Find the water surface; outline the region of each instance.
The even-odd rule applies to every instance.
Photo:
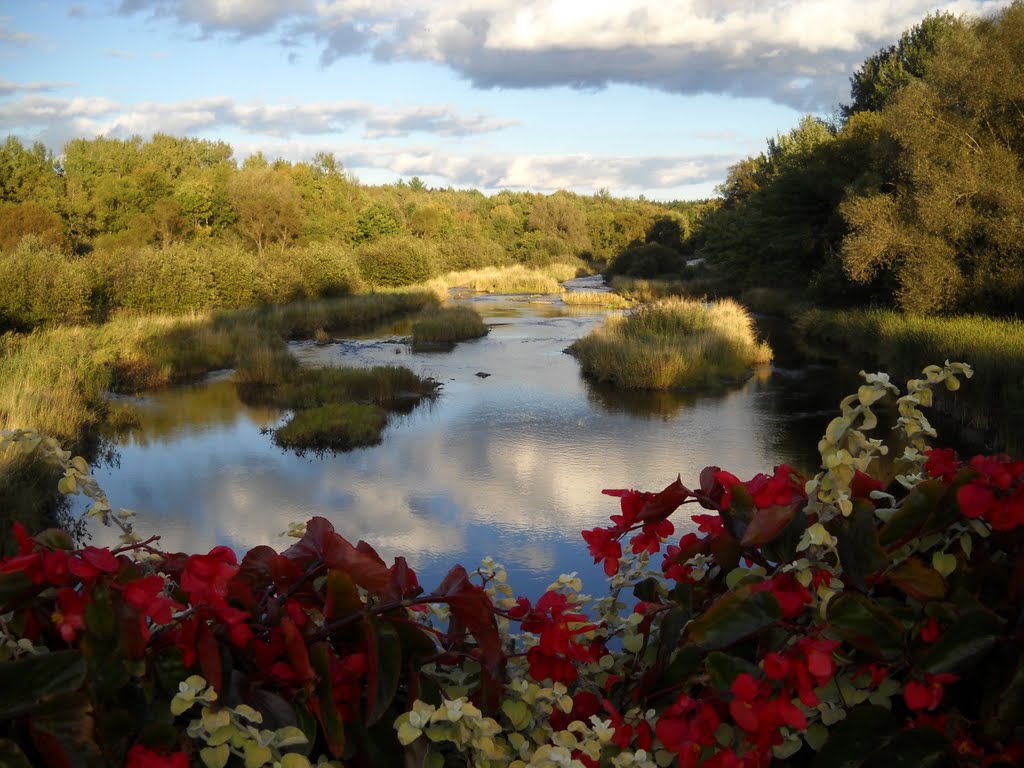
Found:
[[[527,300],[491,296],[461,298],[479,309],[491,329],[487,337],[460,344],[451,352],[413,354],[390,330],[374,338],[340,340],[330,345],[296,344],[292,349],[303,363],[321,365],[403,364],[442,383],[441,396],[391,420],[381,445],[336,455],[300,457],[276,447],[265,430],[283,422],[288,413],[242,405],[227,373],[197,385],[165,390],[137,400],[144,418],[140,429],[119,439],[119,463],[96,471],[113,504],[137,510],[139,533],[160,533],[165,550],[195,552],[225,543],[240,552],[265,543],[282,550],[292,541],[280,536],[290,523],[322,514],[347,538],[371,542],[386,558],[404,554],[429,590],[455,562],[472,568],[488,553],[507,566],[517,591],[535,595],[560,573],[578,571],[596,593],[603,577],[591,563],[579,531],[601,525],[617,510],[617,499],[600,494],[603,488],[661,489],[679,476],[692,485],[705,465],[719,465],[744,479],[783,462],[813,472],[815,445],[844,387],[827,368],[788,367],[786,358],[731,391],[717,394],[622,394],[585,383],[566,347],[608,316],[606,310],[564,306],[556,297]],[[94,539],[108,543],[114,536],[96,526]]]

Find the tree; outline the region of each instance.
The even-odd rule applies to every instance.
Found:
[[[300,199],[287,173],[256,164],[240,171],[232,177],[229,187],[231,204],[237,216],[235,227],[243,238],[254,245],[261,258],[265,256],[267,248],[272,244],[277,244],[283,248],[294,239],[302,228]]]
[[[841,106],[842,116],[847,119],[860,111],[881,111],[895,94],[915,80],[924,76],[937,48],[950,33],[965,26],[965,22],[949,13],[937,13],[926,16],[922,22],[903,33],[898,43],[882,49],[868,58],[851,78],[851,104]]]

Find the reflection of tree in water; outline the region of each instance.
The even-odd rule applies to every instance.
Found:
[[[682,392],[662,390],[627,390],[604,384],[599,384],[584,378],[588,400],[606,411],[623,413],[642,418],[667,418],[675,416],[682,408],[693,406],[702,395],[695,392]]]
[[[171,442],[184,435],[206,432],[211,425],[230,426],[244,416],[259,426],[272,426],[279,420],[280,410],[275,408],[246,406],[239,398],[234,383],[228,379],[166,389],[141,398],[120,399],[110,403],[111,437],[142,446]]]

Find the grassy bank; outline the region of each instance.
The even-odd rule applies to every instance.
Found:
[[[473,291],[506,294],[542,294],[559,293],[561,289],[560,283],[577,276],[581,268],[581,264],[567,263],[553,263],[544,267],[527,267],[520,265],[501,267],[488,267],[480,269],[455,272],[451,272],[429,282],[428,286],[442,295],[446,295],[449,288],[465,288]]]
[[[963,386],[972,394],[968,397],[947,396],[939,405],[966,424],[992,433],[1000,444],[1018,452],[1024,445],[1024,321],[1002,320],[980,316],[941,317],[909,315],[891,311],[875,310],[841,311],[810,310],[797,317],[797,329],[813,353],[834,359],[840,358],[859,366],[881,368],[900,378],[917,377],[924,366],[949,360],[967,362],[974,367],[976,375]]]
[[[485,336],[489,330],[480,315],[470,307],[458,306],[435,309],[424,312],[412,327],[412,347],[414,351],[442,348],[451,348],[455,342]]]
[[[285,339],[312,337],[319,328],[337,333],[360,331],[397,316],[436,306],[434,294],[422,291],[370,295],[300,303],[267,309],[195,313],[187,315],[120,316],[102,325],[55,327],[24,335],[8,334],[0,338],[0,429],[31,429],[54,437],[71,450],[86,452],[106,411],[105,392],[135,392],[191,380],[213,370],[237,367],[243,384],[271,383],[296,365],[285,346]],[[40,477],[39,469],[26,467],[21,457],[9,452],[0,456],[0,497],[5,500],[5,513],[27,509],[38,500],[36,489],[25,489],[25,479]],[[40,481],[45,488],[55,487],[47,476]]]
[[[743,378],[753,364],[771,361],[772,352],[766,343],[758,342],[750,315],[738,304],[728,299],[707,305],[698,300],[674,298],[643,305],[626,316],[610,318],[603,326],[573,344],[569,350],[579,361],[586,376],[627,389],[684,389],[716,386]]]
[[[627,300],[638,302],[649,302],[674,296],[688,296],[692,295],[685,282],[678,280],[669,280],[647,279],[622,276],[614,276],[610,284],[613,292]]]

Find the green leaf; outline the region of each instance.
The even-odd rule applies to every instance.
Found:
[[[397,691],[400,679],[402,664],[402,650],[398,633],[390,623],[380,621],[371,617],[364,622],[368,658],[366,716],[367,725],[374,725],[388,709]]]
[[[46,759],[46,764],[65,766],[72,768],[101,768],[105,761],[93,737],[94,725],[91,703],[83,693],[68,693],[53,699],[32,713],[30,720],[33,742]]]
[[[854,501],[854,508],[850,516],[838,518],[827,526],[828,531],[838,540],[837,549],[843,569],[843,579],[862,591],[867,591],[867,577],[885,568],[889,561],[880,545],[873,505],[861,499]]]
[[[940,573],[926,564],[920,557],[915,556],[910,558],[888,572],[888,577],[892,584],[914,599],[924,602],[943,598],[946,593],[946,584]]]
[[[230,747],[226,744],[222,744],[215,747],[207,747],[200,750],[200,757],[203,763],[206,768],[224,768],[230,756]]]
[[[882,746],[876,750],[866,763],[871,766],[886,766],[886,768],[936,768],[947,765],[947,756],[948,744],[943,734],[932,728],[925,727],[897,733]]]
[[[59,550],[70,551],[74,549],[74,543],[70,535],[65,530],[54,528],[49,528],[34,536],[36,542],[52,549]]]
[[[967,671],[979,657],[988,652],[996,643],[1005,623],[1003,619],[987,610],[974,610],[966,613],[943,633],[940,637],[921,657],[919,665],[924,671],[932,674],[947,673],[956,673],[961,674]]]
[[[827,619],[833,631],[843,640],[871,655],[887,660],[893,660],[901,656],[904,650],[903,629],[901,623],[870,599],[860,593],[846,592],[833,598],[827,605]]]
[[[32,581],[25,573],[18,571],[14,572],[0,574],[0,608],[10,601],[24,592],[32,586]]]
[[[722,595],[703,615],[687,624],[687,636],[694,642],[708,650],[722,649],[771,625],[782,616],[777,600],[768,592],[751,593],[748,587]]]
[[[324,613],[326,621],[329,623],[362,610],[363,604],[356,587],[355,583],[349,574],[341,570],[333,569],[328,572],[325,584],[325,590],[326,596]]]
[[[34,656],[28,656],[18,659],[0,663],[0,680],[4,681],[0,688],[0,720],[17,717],[39,708],[55,697],[79,690],[83,685],[87,670],[86,662],[78,651],[69,650]]]
[[[5,739],[0,739],[0,765],[4,768],[33,768],[19,747],[15,742]]]
[[[899,508],[882,528],[879,535],[881,545],[886,548],[890,548],[912,537],[924,529],[945,492],[945,487],[940,480],[926,480],[916,485],[903,501]]]
[[[760,674],[759,668],[747,660],[717,651],[708,653],[705,664],[712,683],[720,691],[728,691],[738,675],[744,672],[756,677]]]
[[[319,705],[317,715],[323,729],[323,733],[329,749],[334,757],[342,758],[345,750],[345,732],[343,723],[334,701],[331,683],[331,650],[325,642],[318,642],[309,649],[310,662],[317,675],[316,694]]]
[[[858,768],[869,765],[881,765],[881,763],[872,763],[866,762],[880,742],[899,730],[900,722],[893,714],[884,708],[868,706],[855,709],[833,729],[812,763],[812,768]]]

